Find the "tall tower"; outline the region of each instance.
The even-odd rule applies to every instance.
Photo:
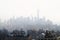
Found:
[[[37,18],[39,21],[39,10],[37,10]]]
[[[33,22],[33,15],[31,13],[31,18]]]

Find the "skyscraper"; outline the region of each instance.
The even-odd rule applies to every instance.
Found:
[[[37,10],[37,18],[39,21],[39,10]]]

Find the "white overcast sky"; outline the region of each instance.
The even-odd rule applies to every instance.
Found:
[[[14,15],[16,17],[25,16],[23,17],[28,16],[32,16],[30,15],[35,16],[37,16],[37,10],[38,8],[40,12],[39,13],[40,18],[41,17],[45,17],[46,19],[50,19],[52,21],[56,23],[60,23],[60,0],[0,0],[0,19],[5,20],[7,20],[13,17]]]

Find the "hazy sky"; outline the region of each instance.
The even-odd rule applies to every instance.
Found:
[[[39,8],[39,16],[41,17],[45,17],[46,19],[50,19],[52,21],[56,23],[60,23],[60,0],[0,0],[0,17],[2,20],[6,20],[12,18],[13,16],[17,17],[24,16],[25,17],[26,16],[30,16],[31,18],[31,14],[33,16],[37,16],[37,11]]]

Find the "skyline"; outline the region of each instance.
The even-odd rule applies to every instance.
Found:
[[[60,18],[59,20],[60,16],[60,0],[0,0],[0,19],[4,21],[5,20],[7,20],[11,18],[16,17],[17,18],[22,16],[25,17],[29,17],[33,16],[33,17],[37,16],[37,9],[39,9],[39,17],[41,18],[45,17],[45,18],[50,20],[55,23],[60,24]]]

